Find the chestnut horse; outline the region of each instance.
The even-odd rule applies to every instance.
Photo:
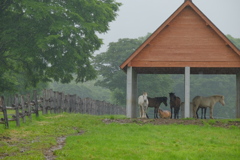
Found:
[[[173,115],[172,109],[174,109],[174,119],[178,119],[179,117],[179,112],[181,103],[181,99],[174,94],[176,93],[169,93],[170,101],[171,116],[172,119],[172,113]]]
[[[167,105],[167,97],[158,97],[152,98],[148,97],[149,104],[148,107],[154,107],[154,118],[158,118],[158,111],[160,104],[161,106],[162,101],[166,107]]]
[[[159,112],[159,116],[162,118],[166,118],[166,119],[171,117],[171,115],[170,111],[166,110],[163,110],[159,109],[158,112]]]
[[[212,95],[214,96],[206,97],[198,96],[194,97],[192,101],[193,103],[193,112],[194,118],[198,118],[197,117],[196,111],[198,110],[199,106],[207,108],[208,106],[210,109],[210,118],[213,119],[213,109],[214,105],[218,102],[222,104],[223,106],[225,105],[224,96],[220,95]]]
[[[142,96],[141,94],[138,99],[138,103],[140,108],[140,118],[148,118],[146,116],[148,105],[149,101],[148,103],[147,93],[145,91]]]

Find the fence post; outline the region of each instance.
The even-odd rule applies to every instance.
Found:
[[[16,93],[15,97],[15,101],[14,105],[16,113],[15,117],[16,116],[15,118],[17,127],[21,126],[20,125],[19,116],[20,118],[19,113],[19,105],[18,100],[18,96]]]
[[[66,95],[66,109],[67,113],[70,113],[70,95],[68,95],[70,94]]]
[[[50,101],[50,112],[51,114],[54,113],[54,94],[52,88],[51,90],[50,88],[49,93],[50,99],[49,97]]]
[[[63,108],[64,112],[67,112],[68,114],[68,95],[64,95],[64,104]]]
[[[51,98],[50,91],[51,90],[47,90],[46,93],[46,103],[47,101],[46,106],[47,104],[46,108],[46,112],[48,115],[48,111],[49,109],[51,114],[51,100],[50,96]]]
[[[30,120],[31,121],[32,121],[31,110],[30,98],[30,94],[28,94],[27,97],[27,103],[26,101],[27,109],[28,116]]]
[[[43,92],[43,97],[42,101],[43,99],[42,104],[42,113],[43,115],[46,114],[46,106],[47,108],[46,102],[47,104],[46,99],[46,89],[44,89]]]
[[[7,115],[7,111],[4,99],[4,96],[1,96],[2,106],[2,110],[4,117],[5,128],[8,129],[9,127],[8,119]]]
[[[59,113],[62,113],[63,112],[62,107],[62,101],[63,93],[62,92],[58,92],[58,101]]]
[[[77,111],[77,97],[75,93],[72,97],[73,99],[73,112],[76,113]]]
[[[53,91],[53,96],[52,94],[53,100],[53,112],[56,113],[57,113],[57,95],[56,91]]]
[[[38,106],[37,94],[37,90],[34,90],[33,94],[35,103],[34,102],[35,107],[35,111],[36,117],[39,117]]]
[[[19,103],[21,103],[22,113],[22,118],[24,124],[26,121],[25,117],[26,111],[25,113],[26,110],[24,102],[24,97],[22,94],[21,98],[21,102]]]
[[[86,112],[86,98],[83,99],[83,100],[82,113],[85,114]]]

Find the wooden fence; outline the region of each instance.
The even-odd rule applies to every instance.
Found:
[[[96,100],[92,100],[91,98],[80,98],[79,96],[73,95],[65,94],[61,92],[57,92],[52,90],[43,90],[42,96],[38,96],[36,91],[34,91],[32,97],[30,94],[23,96],[15,95],[13,100],[10,98],[7,103],[3,96],[1,97],[0,102],[0,112],[3,112],[3,118],[0,119],[0,124],[5,124],[5,128],[9,128],[9,121],[16,121],[16,125],[20,127],[20,118],[25,124],[27,116],[30,121],[32,119],[31,115],[35,113],[38,118],[39,114],[39,111],[42,111],[42,114],[55,114],[64,112],[73,113],[77,113],[97,115],[103,115],[107,114],[112,115],[119,114],[126,115],[126,110],[122,107],[108,103],[108,102]],[[8,114],[7,111],[10,110],[15,110],[15,114]],[[13,105],[9,106],[9,103]]]

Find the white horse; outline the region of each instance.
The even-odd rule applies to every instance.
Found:
[[[138,99],[138,103],[140,108],[140,118],[147,118],[146,115],[147,110],[149,102],[148,103],[147,94],[145,91],[142,96],[141,94]]]
[[[208,106],[210,109],[210,118],[213,119],[213,109],[214,105],[218,102],[222,104],[223,106],[225,105],[224,96],[220,95],[212,95],[214,96],[206,97],[198,96],[194,97],[192,101],[193,105],[193,112],[194,118],[197,118],[196,112],[199,106],[207,108]]]

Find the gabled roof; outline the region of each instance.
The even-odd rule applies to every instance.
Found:
[[[209,67],[216,68],[222,67],[223,68],[234,68],[234,72],[240,72],[240,51],[200,10],[189,0],[185,0],[185,1],[163,24],[141,45],[128,57],[120,66],[120,68],[126,71],[128,66],[137,67],[148,68],[144,71],[147,72],[152,68],[163,67],[158,71],[167,71],[169,67],[182,67],[187,66],[199,68]],[[216,50],[214,50],[214,47],[206,46],[208,40],[215,43],[219,46],[220,44],[224,49],[224,53],[219,54],[219,59],[215,60],[212,58],[211,63],[199,59],[206,59],[210,57],[218,56],[218,48],[219,47],[215,46]],[[198,36],[202,34],[207,35],[203,38],[198,40],[203,42],[205,46],[198,46],[191,43],[191,39],[196,39],[195,34],[194,36],[195,31],[199,32]],[[181,24],[192,20],[194,17],[198,23],[191,25]],[[182,40],[175,41],[171,36],[181,36]],[[176,59],[173,59],[178,56],[183,58]],[[165,40],[168,41],[169,45],[166,45]],[[203,54],[201,53],[206,52],[209,56]],[[175,29],[170,28],[175,25]],[[189,46],[185,45],[185,43],[189,43]],[[202,58],[197,56],[202,54]],[[193,15],[190,19],[189,15]],[[148,58],[152,55],[152,59]],[[226,71],[222,73],[229,72],[230,71]],[[171,72],[164,72],[167,73],[173,73]],[[192,35],[188,35],[189,32]],[[179,23],[174,23],[177,21]],[[206,63],[211,65],[206,65]],[[188,52],[188,54],[184,54]],[[141,72],[139,69],[139,73]],[[173,60],[169,59],[172,58]]]

